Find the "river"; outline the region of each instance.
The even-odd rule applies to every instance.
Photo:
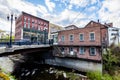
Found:
[[[0,66],[4,71],[8,72],[12,72],[12,75],[15,76],[16,79],[19,80],[84,80],[86,79],[81,79],[81,76],[84,77],[85,73],[73,70],[74,69],[69,69],[64,67],[56,66],[54,66],[46,64],[41,64],[37,62],[32,58],[29,56],[27,59],[24,55],[24,57],[21,55],[11,55],[13,56],[0,57]],[[36,57],[35,58],[36,60]]]

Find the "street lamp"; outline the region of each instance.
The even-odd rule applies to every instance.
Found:
[[[10,35],[10,42],[8,46],[10,49],[12,46],[12,30],[13,18],[13,13],[9,16],[8,14],[7,19],[10,20],[11,20],[11,24]],[[15,17],[15,21],[17,19],[16,15]]]

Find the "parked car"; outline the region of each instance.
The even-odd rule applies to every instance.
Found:
[[[31,45],[31,41],[27,39],[23,39],[18,41],[17,42],[16,40],[14,44],[17,45]]]

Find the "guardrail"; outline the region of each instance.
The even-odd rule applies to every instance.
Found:
[[[12,45],[19,45],[17,46],[26,45],[39,45],[43,44],[41,45],[46,44],[53,45],[53,40],[52,39],[46,40],[46,42],[37,41],[33,41],[21,39],[22,40],[18,39],[13,39],[12,41]],[[10,44],[9,39],[0,39],[0,47],[9,47]]]

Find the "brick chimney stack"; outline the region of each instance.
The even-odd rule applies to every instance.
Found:
[[[105,23],[104,25],[109,27],[113,27],[113,23]]]

